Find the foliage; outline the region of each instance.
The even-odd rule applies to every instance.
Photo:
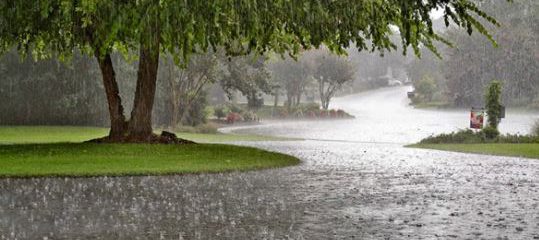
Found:
[[[425,101],[431,101],[434,93],[437,89],[436,83],[433,78],[427,75],[423,76],[419,81],[414,81],[413,86],[414,84],[415,94],[420,98]]]
[[[248,99],[248,109],[256,109],[261,107],[263,103],[262,93],[270,94],[274,87],[269,83],[270,75],[265,65],[265,56],[249,55],[247,56],[230,58],[228,61],[224,59],[223,63],[226,67],[226,71],[221,80],[221,84],[223,88],[228,94],[230,99],[232,95],[232,91],[238,91]]]
[[[219,105],[214,107],[214,116],[218,119],[224,118],[228,113],[229,110],[224,106],[223,105]]]
[[[327,110],[331,99],[342,86],[353,79],[354,73],[353,68],[349,61],[341,57],[333,55],[324,52],[317,56],[316,61],[316,70],[313,74],[314,79],[317,81],[321,103],[323,109]]]
[[[460,130],[456,132],[440,134],[435,136],[431,136],[423,139],[418,144],[460,144],[483,143],[539,143],[539,137],[531,135],[516,135],[510,134],[500,135],[498,130],[490,127],[487,127],[477,133],[469,129],[464,130]]]
[[[324,44],[334,51],[341,52],[353,42],[359,50],[368,49],[379,50],[396,48],[388,36],[392,33],[390,25],[396,26],[399,30],[404,52],[409,45],[417,52],[421,44],[432,49],[434,41],[444,41],[441,37],[433,32],[430,14],[434,9],[444,9],[444,18],[446,25],[452,24],[466,29],[470,33],[475,29],[490,38],[484,27],[477,19],[483,19],[497,25],[495,20],[480,10],[477,4],[468,0],[458,0],[415,2],[386,0],[382,1],[366,1],[358,0],[342,2],[329,1],[252,1],[248,4],[242,1],[223,0],[219,1],[159,1],[153,0],[131,1],[69,1],[53,0],[31,1],[18,0],[2,2],[0,6],[0,32],[1,38],[0,45],[3,49],[17,43],[23,51],[35,46],[35,52],[43,55],[49,52],[60,52],[67,55],[75,46],[90,47],[94,42],[102,53],[112,46],[132,48],[139,46],[148,46],[157,38],[163,52],[171,54],[177,58],[186,58],[193,52],[217,46],[225,46],[226,51],[231,54],[253,51],[262,52],[272,49],[279,53],[290,52],[297,53],[300,48],[307,49]]]
[[[416,60],[416,66],[408,71],[413,75],[419,72],[432,75],[447,97],[455,106],[466,107],[483,105],[484,103],[480,97],[484,94],[484,90],[493,79],[500,79],[504,87],[502,92],[502,96],[507,104],[517,106],[527,106],[533,104],[539,95],[539,67],[537,42],[539,38],[539,30],[536,24],[539,20],[539,1],[533,0],[520,0],[508,5],[501,1],[493,1],[481,5],[485,11],[496,18],[502,26],[492,33],[499,44],[496,48],[476,35],[470,36],[451,28],[443,35],[455,43],[456,48],[440,48],[444,59],[436,60],[431,54],[425,53],[422,60]],[[420,71],[421,66],[424,70]]]
[[[162,60],[159,77],[167,82],[163,86],[163,90],[167,96],[163,99],[166,101],[167,111],[169,118],[168,126],[175,126],[180,124],[185,125],[196,125],[206,122],[204,111],[207,102],[206,97],[207,93],[206,90],[210,84],[216,82],[221,74],[217,64],[219,64],[217,56],[213,53],[193,55],[185,68],[178,68],[174,63],[171,57],[167,57],[160,59]]]
[[[307,87],[312,81],[312,73],[315,67],[312,61],[309,61],[309,57],[302,53],[301,57],[296,60],[290,57],[271,63],[270,65],[273,81],[276,82],[280,89],[284,89],[286,97],[286,107],[289,108],[299,105],[301,103],[301,99]]]
[[[197,96],[192,102],[189,107],[183,115],[181,122],[183,125],[187,125],[194,126],[201,124],[206,123],[208,117],[211,113],[208,112],[207,103],[207,95],[205,91]]]
[[[467,129],[468,130],[462,130],[455,132],[449,133],[445,133],[434,136],[431,136],[421,140],[419,144],[429,144],[452,143],[476,143],[483,142],[483,140],[480,134],[478,134],[471,130]]]
[[[244,112],[244,108],[243,108],[239,105],[231,103],[229,103],[228,106],[229,112],[231,112],[240,113],[240,114]]]
[[[501,100],[501,93],[502,89],[500,81],[492,81],[489,85],[486,91],[485,96],[485,105],[486,109],[488,126],[497,131],[498,124],[501,118],[501,107],[502,109]]]
[[[351,118],[355,117],[351,115],[342,110],[335,109],[327,110],[321,109],[319,103],[303,103],[294,107],[288,108],[285,106],[280,106],[276,107],[272,106],[265,106],[255,112],[256,116],[262,119],[314,119],[318,119],[327,118],[338,119]]]
[[[258,121],[258,117],[254,112],[250,111],[245,111],[242,115],[243,120],[247,122],[251,122]]]
[[[481,130],[481,132],[486,139],[494,139],[500,135],[500,133],[497,128],[489,125],[487,126]]]

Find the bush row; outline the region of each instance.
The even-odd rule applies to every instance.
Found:
[[[530,135],[508,134],[501,135],[496,133],[492,128],[487,127],[480,131],[475,132],[469,129],[456,131],[451,133],[446,134],[442,134],[428,137],[420,141],[421,144],[430,144],[453,143],[460,143],[464,144],[473,143],[539,143],[539,135]]]

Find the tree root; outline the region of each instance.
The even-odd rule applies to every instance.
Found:
[[[107,136],[100,138],[93,139],[85,142],[92,143],[136,143],[159,144],[196,144],[195,142],[177,137],[174,133],[169,132],[165,131],[162,131],[161,135],[153,134],[146,136],[141,137],[137,136],[138,137],[128,135],[120,137],[115,137]]]

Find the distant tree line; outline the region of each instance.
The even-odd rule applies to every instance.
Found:
[[[478,106],[484,104],[483,93],[488,84],[495,80],[499,80],[504,85],[502,97],[505,104],[516,106],[525,106],[539,108],[539,24],[539,1],[533,0],[522,0],[507,4],[503,2],[494,1],[482,4],[485,11],[493,16],[500,22],[501,26],[491,30],[498,46],[494,46],[487,40],[476,35],[469,36],[454,29],[449,29],[444,35],[455,44],[454,48],[445,47],[439,48],[443,59],[439,59],[431,53],[424,51],[422,59],[413,61],[408,71],[414,82],[416,89],[429,89],[422,94],[427,94],[435,92],[433,96],[423,96],[425,101],[446,101],[451,105],[459,107]],[[432,79],[435,83],[432,87]]]
[[[302,97],[307,96],[313,101],[316,95],[323,109],[328,109],[330,101],[344,85],[354,80],[355,69],[349,59],[345,57],[335,55],[324,49],[313,50],[305,52],[297,59],[287,58],[278,60],[270,64],[273,80],[280,91],[272,93],[276,98],[283,93],[286,97],[284,104],[287,108],[295,107],[300,105]]]
[[[330,100],[345,83],[353,80],[354,69],[348,59],[334,55],[326,50],[307,51],[297,59],[276,57],[273,61],[268,61],[268,57],[252,55],[237,57],[228,57],[219,51],[193,55],[188,64],[183,66],[176,64],[171,56],[161,56],[153,118],[154,125],[170,128],[180,125],[194,126],[206,122],[207,117],[208,93],[211,87],[217,85],[221,90],[216,94],[226,94],[230,100],[238,93],[246,98],[248,109],[255,109],[264,104],[263,95],[271,95],[275,97],[286,95],[285,105],[289,107],[298,106],[307,93],[313,102],[316,95],[326,110]],[[0,58],[0,112],[0,125],[80,125],[107,126],[108,122],[107,106],[98,65],[95,59],[76,53],[70,62],[62,62],[58,60],[42,60],[36,61],[30,56],[23,58],[14,50]],[[132,80],[136,74],[136,58],[126,62],[121,54],[117,53],[111,56],[120,90],[126,111],[130,110],[136,84]]]
[[[42,60],[36,61],[30,56],[23,58],[13,50],[0,58],[0,125],[80,125],[105,126],[109,123],[107,105],[97,60],[77,53],[68,63],[57,60]],[[270,93],[271,89],[269,81],[270,77],[263,58],[252,55],[228,58],[222,53],[209,52],[205,54],[193,55],[187,65],[183,66],[176,64],[171,57],[165,56],[160,57],[161,66],[158,70],[158,77],[153,119],[155,125],[173,128],[179,125],[197,125],[206,121],[207,113],[206,108],[208,104],[207,95],[209,88],[213,85],[219,85],[223,94],[227,93],[232,96],[234,92],[239,92],[247,97],[250,101],[260,101],[259,96],[263,93]],[[136,60],[126,61],[117,53],[111,56],[120,88],[120,94],[125,103],[126,110],[130,110],[136,84],[133,80],[137,73]]]

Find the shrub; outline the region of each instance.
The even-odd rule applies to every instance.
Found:
[[[248,112],[244,112],[242,115],[244,121],[255,121],[257,120],[257,116],[254,112],[250,111],[246,111]]]
[[[313,111],[308,111],[306,115],[308,118],[316,118],[316,113]]]
[[[497,142],[502,143],[539,143],[539,137],[530,135],[529,135],[507,134],[505,135],[501,135],[497,138]]]
[[[318,103],[312,102],[314,103],[307,103],[304,105],[303,106],[303,111],[306,112],[311,111],[315,112],[320,110],[320,104]]]
[[[229,107],[229,112],[230,112],[241,113],[239,114],[243,113],[244,110],[243,109],[241,106],[234,104],[229,104],[228,109]]]
[[[325,118],[328,117],[329,113],[327,110],[320,110],[319,115],[321,118]]]
[[[435,80],[430,76],[426,75],[424,75],[420,80],[413,83],[415,91],[417,95],[416,98],[419,98],[411,100],[416,103],[418,102],[425,101],[427,102],[432,101],[434,93],[437,91],[437,88]]]
[[[228,108],[227,110],[224,106],[220,105],[214,108],[214,116],[218,118],[216,119],[220,119],[226,117],[226,116],[228,112]]]
[[[336,118],[337,117],[337,113],[336,110],[332,109],[329,111],[330,118],[331,117],[332,118]]]
[[[498,130],[496,128],[489,125],[489,126],[486,127],[482,129],[480,133],[482,133],[485,138],[491,140],[497,138],[500,134]]]
[[[461,130],[447,134],[442,134],[428,137],[420,141],[420,143],[432,144],[447,143],[479,143],[484,142],[482,135],[483,134],[477,134],[473,131],[469,129],[465,129],[467,130]]]
[[[539,143],[539,136],[526,135],[510,134],[500,135],[498,130],[490,127],[487,127],[478,133],[468,129],[466,130],[461,130],[447,134],[442,134],[428,137],[420,141],[420,143],[425,144],[431,144],[454,143],[460,144],[477,143]]]
[[[304,117],[304,113],[301,107],[296,107],[298,108],[293,109],[293,116],[297,118],[301,118]]]
[[[226,119],[228,123],[232,124],[239,121],[243,121],[243,119],[242,117],[239,113],[235,112],[229,112]]]
[[[348,116],[348,114],[343,110],[339,109],[338,111],[337,109],[337,115],[339,118],[343,118]]]

